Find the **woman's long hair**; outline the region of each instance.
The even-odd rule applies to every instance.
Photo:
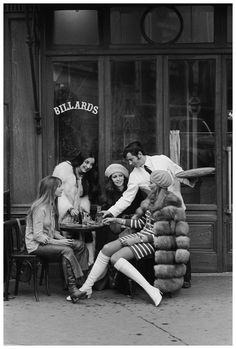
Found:
[[[100,193],[99,189],[98,180],[98,172],[96,164],[96,159],[95,154],[91,151],[87,151],[89,152],[79,152],[77,156],[75,157],[70,161],[73,168],[73,172],[76,177],[76,168],[80,166],[85,160],[89,158],[93,158],[95,159],[95,163],[92,168],[86,173],[82,176],[82,178],[83,196],[88,195],[91,202],[96,202],[98,199]]]
[[[60,178],[53,176],[47,176],[40,181],[38,187],[38,192],[36,200],[33,203],[31,207],[28,212],[28,217],[32,217],[35,211],[41,207],[45,205],[52,207],[53,210],[55,214],[55,220],[57,223],[58,214],[57,203],[57,199],[55,196],[56,189],[62,184],[62,182]]]
[[[111,206],[115,203],[113,203],[114,199],[114,194],[116,193],[120,193],[119,189],[117,187],[114,183],[111,177],[111,175],[107,180],[106,184],[105,185],[105,189],[106,197],[102,199],[109,205]],[[122,193],[127,189],[128,179],[128,178],[124,176],[124,188],[122,192]]]

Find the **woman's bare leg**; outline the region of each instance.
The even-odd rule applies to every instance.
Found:
[[[94,283],[103,277],[107,271],[108,264],[111,256],[122,248],[122,246],[119,240],[115,240],[105,245],[101,251],[100,251],[92,268],[85,282],[81,288],[80,287],[80,291],[86,291],[88,298],[91,296]]]
[[[118,238],[117,240],[115,240],[104,245],[101,251],[102,251],[103,254],[109,257],[111,257],[113,254],[122,249],[122,245],[120,241],[119,240]]]

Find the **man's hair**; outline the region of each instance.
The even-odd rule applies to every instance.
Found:
[[[123,157],[126,158],[127,153],[131,153],[133,155],[137,156],[140,151],[144,156],[145,154],[145,153],[141,144],[139,141],[135,141],[133,142],[132,142],[125,147],[123,151]]]

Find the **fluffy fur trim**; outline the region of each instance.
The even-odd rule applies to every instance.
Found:
[[[154,223],[154,231],[155,235],[159,236],[166,235],[170,235],[174,233],[171,231],[171,227],[168,221],[159,221]]]
[[[186,271],[186,265],[184,264],[169,265],[167,264],[160,264],[154,266],[154,273],[156,278],[168,278],[166,279],[173,278],[177,278],[185,275]]]
[[[189,260],[190,256],[190,252],[188,250],[184,249],[177,249],[175,253],[175,262],[178,263],[182,263],[187,264],[187,263]]]
[[[174,264],[175,262],[175,251],[171,251],[157,250],[159,251],[155,251],[155,263],[158,264]]]
[[[179,249],[187,249],[187,251],[190,247],[190,241],[189,237],[183,236],[178,236],[180,237],[176,237],[176,244]]]
[[[154,286],[158,288],[161,292],[166,293],[170,293],[175,292],[180,289],[181,289],[183,285],[184,279],[185,278],[181,277],[179,278],[163,279],[159,279],[159,278],[154,281]]]
[[[157,236],[159,237],[154,237],[154,245],[156,249],[161,250],[174,250],[176,245],[175,241],[175,237],[171,236]]]
[[[176,227],[175,230],[176,236],[180,236],[182,235],[187,236],[189,232],[189,226],[187,222],[183,221],[180,221],[176,223]]]
[[[167,206],[158,211],[156,211],[153,215],[154,219],[159,221],[160,220],[166,220],[170,221],[173,220],[177,222],[180,221],[184,221],[186,220],[186,216],[185,211],[183,208],[178,208],[174,206]]]

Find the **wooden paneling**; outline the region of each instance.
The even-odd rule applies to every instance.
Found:
[[[189,224],[190,228],[191,249],[204,249],[213,250],[214,230],[214,224],[205,222],[207,223],[195,223]]]
[[[190,232],[189,230],[190,240],[190,246],[191,260],[192,272],[218,272],[218,262],[220,246],[217,246],[217,220],[216,211],[193,211],[187,212],[187,220],[189,224]]]
[[[24,20],[18,19],[14,20],[12,19],[10,23],[11,49],[11,55],[10,59],[11,65],[11,89],[12,115],[10,115],[11,121],[11,133],[10,137],[11,141],[11,199],[13,204],[26,204],[32,202],[35,197],[37,183],[35,164],[38,159],[35,158],[36,153],[35,148],[35,137],[34,114],[34,109],[32,91],[32,82],[30,72],[30,65],[28,52],[28,48],[24,39],[26,39],[26,25]]]

